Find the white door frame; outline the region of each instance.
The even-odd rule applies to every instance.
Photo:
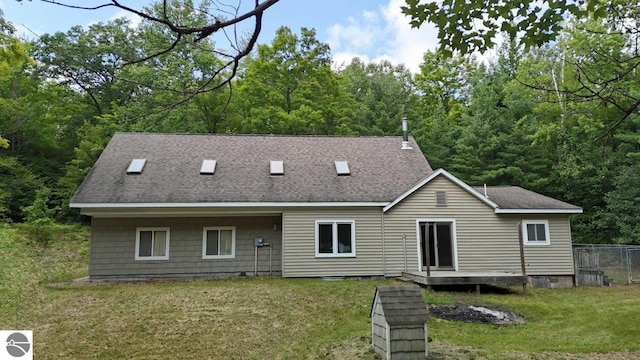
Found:
[[[423,223],[447,222],[452,224],[452,229],[451,233],[452,241],[452,258],[454,271],[458,271],[458,262],[457,239],[457,227],[455,218],[417,218],[416,221],[416,235],[418,258],[418,271],[423,271],[422,266],[423,261],[422,256],[420,224]]]

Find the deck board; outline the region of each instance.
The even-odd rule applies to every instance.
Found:
[[[403,272],[402,276],[416,283],[429,286],[436,285],[520,285],[527,284],[528,280],[526,275],[501,272],[493,272],[489,271],[477,272],[455,271],[432,271],[428,278],[426,272],[419,272]]]

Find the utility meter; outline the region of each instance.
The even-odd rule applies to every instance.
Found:
[[[263,238],[257,237],[255,238],[254,239],[254,246],[258,247],[262,247],[263,245]]]

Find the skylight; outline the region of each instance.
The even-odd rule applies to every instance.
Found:
[[[346,176],[350,175],[350,171],[349,166],[347,161],[335,161],[335,165],[337,174],[339,176]]]
[[[217,163],[217,160],[212,160],[206,159],[202,161],[200,172],[201,175],[213,175],[215,171]]]
[[[270,174],[273,175],[284,175],[284,165],[283,161],[273,161],[273,159],[270,163]]]
[[[132,160],[127,170],[127,174],[141,174],[144,167],[146,163],[146,159],[132,159]]]

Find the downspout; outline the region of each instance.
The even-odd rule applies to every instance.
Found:
[[[385,236],[385,232],[384,211],[384,207],[381,212],[381,218],[382,238],[382,248],[383,268],[383,277],[386,278],[386,251]]]
[[[403,233],[402,239],[403,243],[403,248],[404,266],[404,271],[407,272],[408,272],[407,256],[406,237],[406,233]]]
[[[521,220],[520,222],[519,220],[517,227],[518,225],[518,234],[519,248],[520,254],[521,268],[521,272],[523,276],[527,276],[526,271],[526,265],[524,249],[523,238],[523,231],[524,231]],[[527,292],[527,283],[523,283],[523,292],[526,296]]]

